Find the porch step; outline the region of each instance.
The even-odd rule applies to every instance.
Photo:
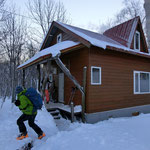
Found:
[[[53,117],[55,119],[60,119],[61,117],[59,110],[56,108],[51,108],[46,110],[49,112],[50,112],[50,113]]]
[[[60,116],[53,116],[55,117],[53,118],[57,120],[61,118]]]

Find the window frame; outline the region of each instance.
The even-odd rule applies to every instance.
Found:
[[[63,42],[62,41],[62,33],[61,33],[57,35],[57,43]],[[61,40],[59,41],[58,42],[59,36]]]
[[[91,66],[91,85],[101,85],[102,84],[101,81],[102,76],[101,75],[101,67],[93,66]],[[93,69],[99,69],[100,76],[99,77],[99,82],[97,83],[93,83]]]
[[[134,71],[133,74],[134,83],[132,84],[134,84],[133,88],[134,92],[134,94],[150,94],[150,72],[140,71]],[[140,89],[140,74],[143,73],[149,74],[149,91],[147,92],[141,92]],[[136,82],[135,79],[136,81],[135,77],[137,73],[138,75],[138,92],[136,92]]]
[[[138,31],[136,31],[134,37],[134,49],[138,51],[140,51],[140,32]],[[138,34],[139,35],[138,42],[139,49],[136,48],[136,34]]]

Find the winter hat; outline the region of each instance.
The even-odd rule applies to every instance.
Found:
[[[17,86],[16,89],[16,94],[18,94],[23,91],[23,88],[21,86]]]

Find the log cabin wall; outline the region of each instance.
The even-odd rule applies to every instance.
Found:
[[[150,60],[146,58],[135,56],[128,54],[117,52],[110,50],[104,50],[99,48],[93,47],[90,49],[89,58],[89,67],[88,71],[87,88],[88,94],[87,92],[86,103],[86,112],[89,113],[100,112],[109,110],[118,109],[136,106],[150,104],[150,94],[134,94],[134,82],[133,71],[141,71],[150,72]],[[93,66],[101,67],[101,71],[102,76],[101,78],[102,84],[100,85],[91,85],[91,81],[90,77],[91,72],[90,67]]]
[[[64,61],[63,62],[70,71],[73,76],[74,76],[81,86],[82,86],[83,76],[83,68],[84,66],[88,66],[88,59],[89,59],[88,55],[88,51],[89,49],[85,47],[86,48],[82,48],[79,50],[77,50],[71,53],[66,54],[60,58]],[[75,86],[69,78],[65,75],[65,81],[64,90],[64,94],[65,104],[68,104],[70,98],[71,92],[71,88]],[[82,96],[80,91],[78,89],[75,94],[75,96],[73,100],[76,106],[77,105],[81,105]]]
[[[66,33],[59,29],[57,29],[57,31],[54,35],[53,40],[52,40],[50,45],[48,46],[51,46],[57,43],[57,35],[62,34],[62,41],[70,40],[71,41],[77,42],[77,39],[76,39],[70,35]]]

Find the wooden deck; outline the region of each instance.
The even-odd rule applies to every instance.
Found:
[[[61,103],[55,103],[49,102],[49,104],[45,104],[45,106],[47,110],[50,109],[57,109],[65,111],[69,113],[71,113],[71,107],[69,105],[65,105]],[[81,105],[78,105],[74,107],[74,113],[81,113],[82,109],[81,111]]]

